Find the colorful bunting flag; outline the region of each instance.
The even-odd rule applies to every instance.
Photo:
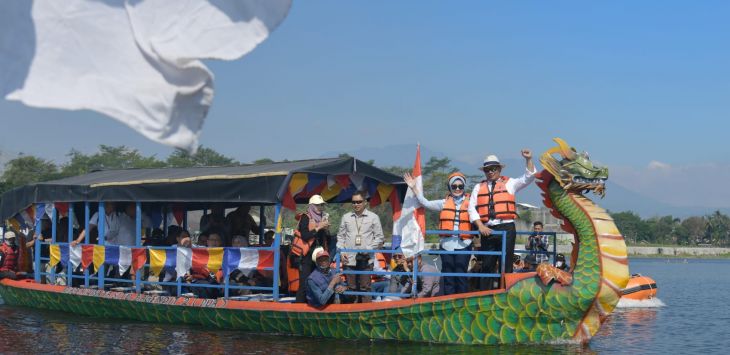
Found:
[[[57,265],[61,260],[62,258],[61,246],[57,244],[51,244],[49,248],[50,258],[50,265],[53,267]]]
[[[109,265],[118,265],[120,260],[120,247],[116,245],[106,245],[101,247],[104,249],[104,264]]]
[[[94,255],[95,245],[82,245],[82,254],[81,261],[82,269],[86,270],[93,262]]]
[[[136,272],[144,266],[147,261],[147,253],[146,248],[132,248],[132,272]]]
[[[177,247],[175,272],[176,271],[178,277],[182,276],[189,273],[189,271],[192,266],[192,250],[189,248],[181,247]]]
[[[69,203],[63,202],[57,202],[52,205],[55,206],[57,213],[59,217],[64,217],[68,215],[69,205]]]
[[[175,249],[149,249],[150,259],[150,266],[151,272],[155,275],[159,275],[160,271],[164,269],[175,269],[177,257],[177,253]]]
[[[343,189],[347,189],[350,185],[350,179],[348,175],[339,175],[335,176],[335,178],[336,180],[338,185]]]
[[[364,178],[366,177],[357,173],[349,174],[349,178],[352,182],[356,189],[357,190],[362,191],[363,189]]]
[[[218,270],[222,268],[224,249],[222,248],[193,248],[192,253],[192,267],[201,269],[204,268],[212,272],[216,272]]]
[[[118,262],[119,272],[121,276],[128,270],[132,263],[132,255],[130,247],[123,246],[119,246],[119,257]]]
[[[307,173],[297,173],[293,174],[289,183],[289,189],[292,197],[304,190],[308,183],[309,178]]]
[[[378,193],[381,203],[385,202],[388,198],[390,196],[391,192],[394,188],[393,185],[383,183],[379,183],[377,189]]]
[[[184,219],[185,211],[184,207],[180,205],[176,205],[172,207],[172,213],[176,222],[178,226],[182,226],[183,224]]]
[[[267,250],[260,250],[244,248],[225,248],[223,271],[226,276],[236,269],[240,270],[250,277],[255,270],[262,270],[268,267],[273,267],[274,256],[273,251]]]
[[[325,201],[328,201],[337,196],[338,196],[342,189],[340,185],[334,184],[333,185],[325,188],[320,193],[322,197]]]
[[[8,222],[13,229],[16,230],[21,230],[21,226],[20,222],[16,219],[14,218],[12,218],[8,220]]]
[[[35,223],[33,224],[38,225],[39,225],[42,218],[45,213],[45,204],[43,203],[39,203],[37,204],[36,205],[36,209],[33,215],[34,217]]]
[[[77,245],[73,246],[69,246],[69,261],[71,265],[71,269],[74,270],[81,264],[82,258],[82,246],[80,245]]]
[[[105,260],[105,247],[102,245],[94,245],[93,248],[93,259],[92,257],[94,267],[96,272],[98,272],[101,266],[104,264]]]

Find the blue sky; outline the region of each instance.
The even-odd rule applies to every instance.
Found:
[[[462,161],[477,162],[488,152],[516,158],[522,146],[541,152],[553,145],[550,138],[558,136],[609,166],[618,182],[674,204],[730,206],[730,191],[693,191],[678,195],[665,193],[676,186],[698,186],[697,175],[705,177],[700,186],[717,185],[716,179],[730,177],[730,144],[726,143],[730,110],[730,24],[727,20],[730,3],[719,1],[688,2],[672,1],[555,2],[533,1],[507,2],[467,1],[295,1],[287,20],[258,49],[240,61],[209,63],[216,76],[216,94],[200,143],[245,162],[266,156],[272,159],[317,157],[326,152],[417,142]],[[2,154],[28,153],[61,161],[71,148],[91,153],[100,144],[127,145],[164,158],[172,149],[152,143],[120,123],[91,112],[71,112],[28,108],[14,102],[0,101],[0,121],[6,129],[0,144]]]

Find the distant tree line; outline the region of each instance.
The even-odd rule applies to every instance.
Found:
[[[635,213],[630,212],[610,213],[617,226],[629,244],[668,244],[692,246],[712,246],[725,247],[730,246],[730,217],[718,211],[705,216],[694,216],[683,219],[666,216],[643,219]]]
[[[138,150],[123,146],[113,146],[101,145],[96,153],[86,154],[72,149],[67,155],[68,161],[64,163],[58,163],[31,155],[22,154],[6,163],[4,172],[0,177],[0,193],[28,184],[84,174],[97,170],[137,168],[188,167],[211,166],[235,166],[247,164],[265,164],[275,162],[270,158],[262,158],[249,163],[243,163],[219,153],[210,148],[202,147],[194,155],[182,150],[176,150],[163,160],[154,156],[144,156]],[[718,211],[705,216],[695,216],[681,219],[668,216],[643,219],[634,212],[610,213],[629,244],[664,244],[730,246],[730,217]],[[449,158],[432,157],[422,165],[422,174],[424,194],[429,199],[442,199],[449,193],[446,184],[448,175],[456,171]],[[389,234],[392,229],[392,212],[389,204],[385,203],[371,210],[380,215],[385,233]],[[332,224],[331,230],[335,232],[342,214],[351,209],[349,204],[333,204],[328,206]],[[437,229],[438,219],[438,212],[426,211],[427,229]],[[390,166],[380,168],[400,176],[412,167]],[[478,175],[467,175],[468,183],[472,186],[482,178]],[[292,214],[285,214],[285,226],[294,226],[295,222]],[[530,220],[531,217],[528,210],[521,218]],[[273,219],[273,211],[267,211],[267,218]],[[429,236],[429,241],[436,241],[438,236]],[[371,159],[368,163],[375,164]],[[339,156],[346,157],[347,153]]]

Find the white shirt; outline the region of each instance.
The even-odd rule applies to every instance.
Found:
[[[535,180],[536,168],[531,171],[526,169],[526,173],[518,178],[511,178],[505,183],[505,187],[509,193],[514,195],[519,191],[525,188]],[[474,222],[480,219],[480,216],[476,209],[478,196],[480,189],[481,183],[476,184],[470,197],[470,201],[468,207],[470,222]],[[490,219],[487,224],[487,226],[491,226],[506,223],[514,222],[514,220]],[[487,184],[488,188],[491,189],[491,185]]]
[[[471,245],[472,241],[471,239],[463,239],[457,235],[453,235],[440,238],[440,245],[442,249],[449,251],[453,251],[457,249],[464,249]],[[440,211],[443,209],[446,199],[434,200],[427,200],[420,191],[416,195],[416,196],[420,204],[425,208],[436,211]],[[459,216],[457,213],[453,229],[455,231],[459,230],[459,222],[458,220]],[[463,203],[467,203],[467,201],[464,197],[459,204],[455,200],[455,208],[458,210]]]
[[[117,244],[117,238],[120,230],[120,226],[119,213],[113,213],[105,215],[104,232],[104,244]],[[92,215],[89,221],[90,225],[98,226],[98,211]]]
[[[136,245],[136,218],[129,216],[125,213],[118,213],[119,226],[119,230],[118,235],[116,239],[117,245],[130,246]],[[142,227],[143,229],[147,227],[151,224],[150,220],[144,215],[142,215]]]

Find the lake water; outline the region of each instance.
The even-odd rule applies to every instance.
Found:
[[[51,352],[74,353],[229,353],[293,354],[317,352],[329,354],[378,354],[384,352],[397,352],[427,354],[500,352],[510,354],[577,353],[697,353],[724,352],[730,345],[730,308],[724,304],[730,301],[730,260],[667,259],[631,259],[631,270],[652,277],[659,286],[659,298],[665,307],[621,308],[614,313],[587,347],[573,344],[514,346],[462,346],[412,343],[389,341],[353,341],[309,338],[215,330],[191,326],[161,325],[137,322],[109,321],[4,305],[0,306],[0,353],[28,353]]]

